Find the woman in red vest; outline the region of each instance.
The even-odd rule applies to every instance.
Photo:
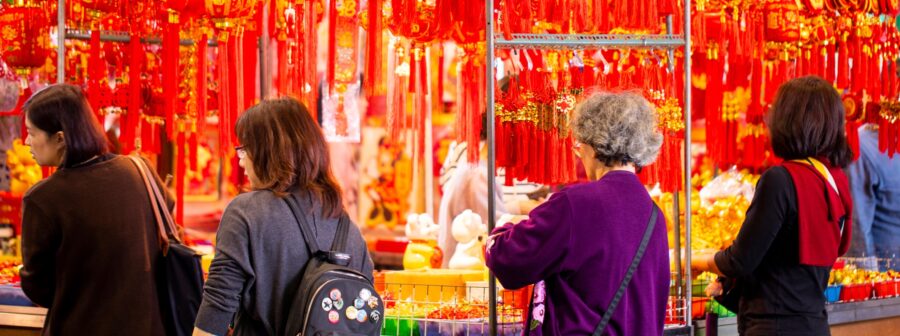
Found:
[[[781,86],[766,120],[774,153],[784,161],[762,174],[739,234],[731,246],[714,254],[693,256],[692,267],[695,271],[709,271],[737,280],[727,297],[738,297],[738,330],[741,335],[830,335],[824,293],[831,268],[837,257],[846,252],[850,241],[850,217],[852,205],[847,178],[842,170],[850,163],[852,156],[845,134],[844,125],[845,112],[840,96],[830,83],[818,77],[810,76],[790,80]]]

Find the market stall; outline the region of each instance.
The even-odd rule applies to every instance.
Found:
[[[896,70],[900,36],[896,28],[897,1],[698,1],[574,0],[508,1],[396,0],[85,1],[20,0],[0,3],[0,120],[0,143],[10,175],[0,184],[0,248],[11,262],[0,270],[0,299],[0,327],[41,328],[43,310],[32,306],[15,283],[22,193],[53,170],[38,167],[22,143],[20,109],[26,97],[52,82],[81,84],[121,154],[138,151],[154,161],[161,176],[171,175],[177,200],[175,215],[210,261],[216,223],[224,206],[247,182],[234,157],[234,124],[241,112],[261,99],[289,94],[302,100],[315,112],[331,145],[334,167],[343,188],[348,211],[362,230],[379,270],[376,286],[386,303],[384,335],[480,334],[520,334],[532,289],[500,289],[476,253],[462,256],[453,269],[442,269],[436,235],[443,166],[482,158],[477,145],[459,151],[460,144],[478,144],[481,127],[487,127],[485,146],[489,196],[498,181],[505,199],[523,199],[540,185],[554,187],[579,181],[569,121],[580,97],[595,90],[637,90],[655,105],[664,139],[659,159],[639,175],[667,216],[671,253],[670,299],[665,320],[668,334],[699,334],[716,325],[723,334],[736,323],[729,312],[704,295],[710,276],[690,274],[690,251],[725,248],[736,236],[760,172],[776,163],[768,147],[763,117],[781,81],[812,73],[832,81],[844,96],[849,134],[865,122],[881,127],[880,150],[893,154],[900,151],[900,108]],[[847,261],[833,272],[833,287],[824,293],[834,327],[897,317],[898,273],[871,271]],[[479,238],[499,223],[494,216],[483,216],[472,228],[466,247],[477,251]],[[494,214],[501,205],[488,196],[487,213]]]

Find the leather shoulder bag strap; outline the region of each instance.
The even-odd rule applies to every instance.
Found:
[[[651,202],[652,206],[650,220],[634,258],[608,308],[604,314],[601,321],[593,333],[594,336],[601,336],[604,330],[615,311],[636,269],[640,262],[648,244],[657,220],[659,209],[655,202]]]
[[[150,179],[144,167],[145,166],[141,159],[129,155],[127,156],[136,167],[142,179],[148,195],[157,225],[158,232],[158,241],[163,255],[167,255],[168,250],[170,243],[170,239],[174,238],[177,242],[177,237],[172,236],[167,228],[166,219],[171,220],[170,216],[167,211],[164,211],[162,207],[165,206],[165,200],[160,205],[161,196],[157,187]]]

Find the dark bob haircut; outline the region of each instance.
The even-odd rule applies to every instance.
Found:
[[[62,131],[65,143],[65,153],[60,167],[69,167],[90,159],[95,156],[109,153],[109,144],[102,127],[81,90],[78,86],[67,84],[55,84],[38,91],[27,100],[23,107],[24,115],[34,126],[50,135]]]
[[[310,192],[321,202],[323,214],[328,217],[338,217],[342,211],[341,191],[331,171],[329,151],[322,131],[305,106],[293,98],[282,98],[278,99],[265,100],[249,109],[241,115],[236,124],[236,135],[252,163],[254,171],[260,182],[255,188],[270,190],[279,196],[284,196],[296,187]]]
[[[810,157],[827,160],[832,166],[844,168],[851,162],[852,156],[845,134],[845,110],[840,96],[830,82],[814,75],[789,80],[779,88],[774,102],[766,118],[774,154],[785,160],[804,159]]]

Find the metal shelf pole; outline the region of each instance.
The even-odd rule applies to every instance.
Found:
[[[486,75],[485,79],[486,91],[486,101],[487,125],[482,125],[487,128],[487,145],[488,156],[487,161],[488,177],[488,234],[495,228],[496,223],[495,210],[496,212],[495,196],[495,167],[496,163],[495,142],[494,80],[495,73],[494,68],[493,11],[493,0],[486,0],[486,25],[485,29],[486,39]],[[488,287],[489,285],[489,326],[490,336],[497,336],[497,289],[495,276],[489,272]],[[476,148],[477,144],[469,144],[470,151]]]
[[[692,296],[691,285],[692,281],[691,272],[691,175],[692,168],[691,159],[691,136],[692,132],[691,123],[691,48],[691,0],[685,0],[684,9],[684,29],[683,33],[684,37],[684,74],[685,78],[684,93],[684,102],[683,113],[685,120],[685,146],[684,150],[685,164],[684,176],[685,206],[685,241],[686,251],[685,264],[686,286],[685,295],[686,299],[685,306],[685,320],[688,327],[691,328],[692,323]]]
[[[65,0],[57,0],[57,7],[58,5],[57,15],[58,22],[57,31],[57,83],[65,83],[65,39],[66,35],[65,22]]]

